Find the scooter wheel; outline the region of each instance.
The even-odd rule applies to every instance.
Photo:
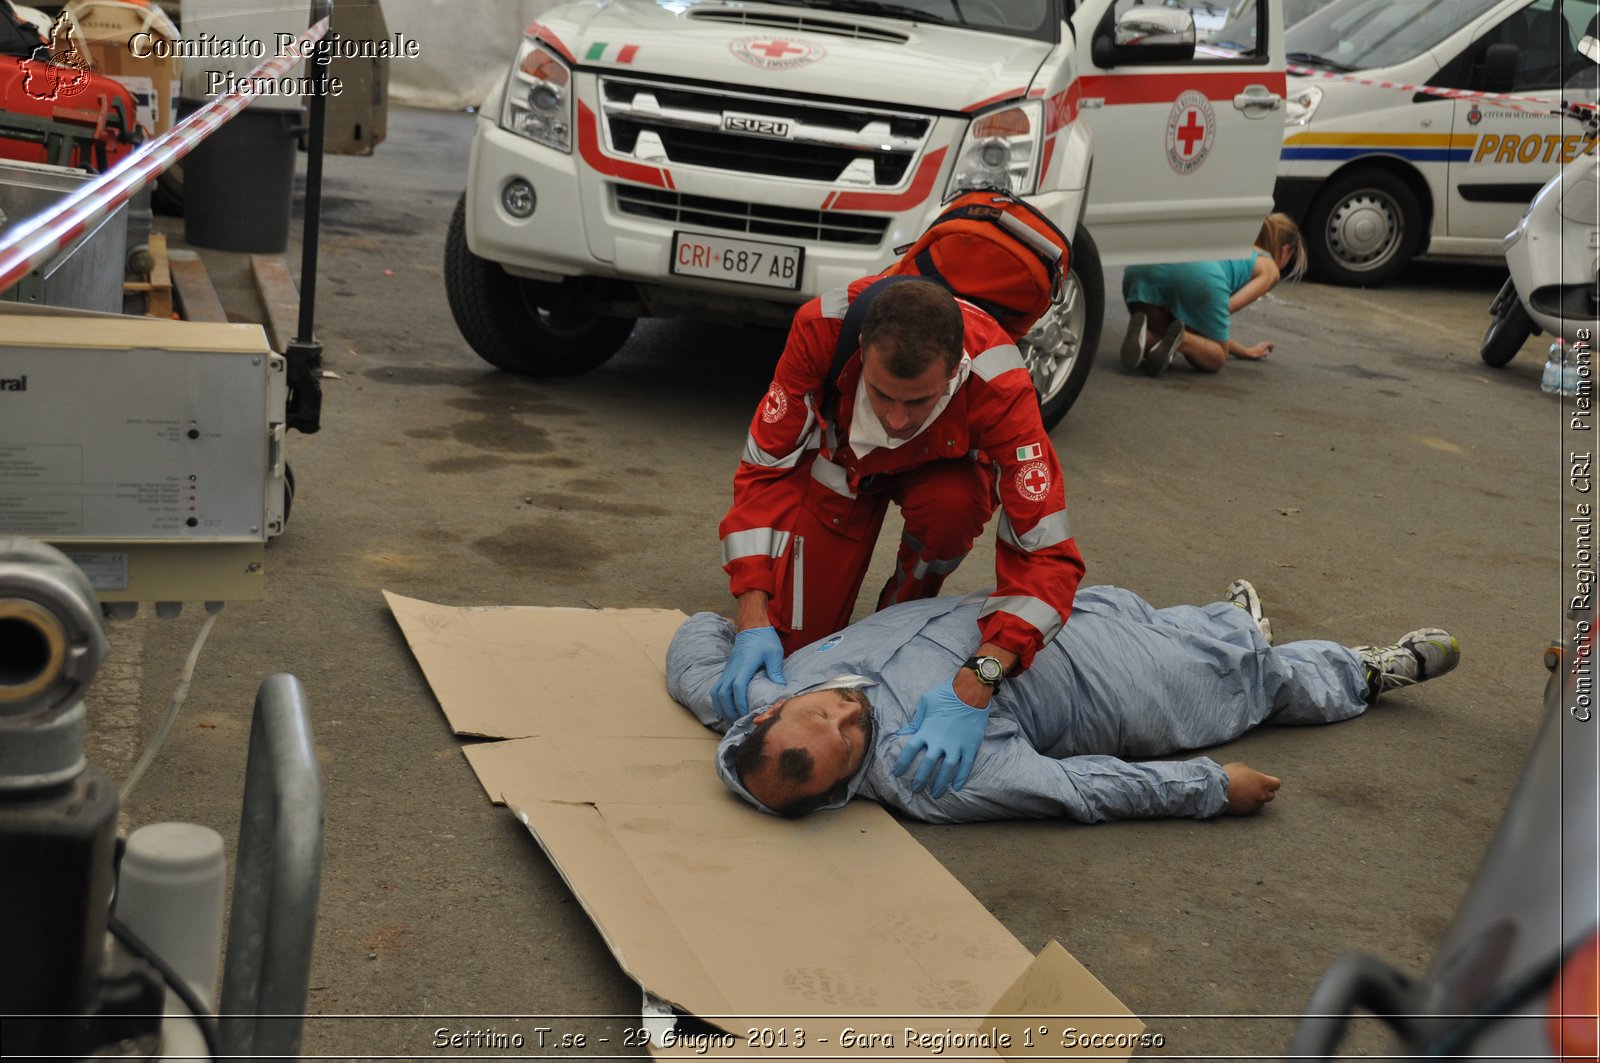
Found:
[[[1512,360],[1529,337],[1536,331],[1536,327],[1519,299],[1513,298],[1505,310],[1493,318],[1483,338],[1480,348],[1480,356],[1485,363],[1494,367],[1503,367]]]

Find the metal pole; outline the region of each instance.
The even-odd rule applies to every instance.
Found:
[[[311,101],[303,226],[298,333],[286,348],[289,395],[286,414],[286,425],[308,435],[320,430],[322,345],[315,337],[314,326],[322,176],[326,118],[326,95],[319,86],[313,93]],[[331,25],[333,10],[332,0],[315,0],[312,17],[319,23],[326,21]],[[325,37],[317,47],[318,54],[326,51],[330,43]]]

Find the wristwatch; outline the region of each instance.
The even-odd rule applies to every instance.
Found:
[[[993,689],[997,689],[1005,675],[1005,669],[1002,663],[998,658],[991,656],[974,656],[969,658],[964,662],[963,667],[972,669],[981,683]]]

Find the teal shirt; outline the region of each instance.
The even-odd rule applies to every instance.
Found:
[[[1132,266],[1124,270],[1123,295],[1125,303],[1141,303],[1165,307],[1191,331],[1224,344],[1229,340],[1230,315],[1228,304],[1231,296],[1245,285],[1253,275],[1255,256],[1264,253],[1256,250],[1250,257],[1232,260]]]

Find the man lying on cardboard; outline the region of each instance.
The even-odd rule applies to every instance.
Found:
[[[938,598],[892,606],[786,658],[782,685],[758,675],[750,689],[751,712],[728,727],[713,705],[712,692],[734,644],[734,624],[713,613],[698,613],[679,627],[667,654],[669,692],[708,726],[727,732],[717,751],[717,771],[729,788],[768,813],[790,816],[841,806],[858,794],[930,823],[1061,816],[1087,822],[1130,817],[1244,815],[1257,811],[1276,794],[1280,780],[1237,762],[1222,766],[1209,759],[1137,763],[1130,761],[1228,742],[1261,724],[1303,725],[1335,722],[1361,715],[1383,692],[1436,677],[1456,667],[1460,645],[1448,632],[1433,628],[1414,630],[1387,647],[1351,647],[1309,639],[1274,647],[1254,587],[1241,579],[1230,586],[1227,600],[1201,607],[1155,608],[1130,591],[1107,586],[1081,588],[1066,626],[1023,673],[1002,680],[991,703],[979,752],[971,764],[932,763],[915,737],[912,712],[931,675],[948,675],[976,650],[976,617],[986,595]],[[896,775],[921,756],[915,775]]]

